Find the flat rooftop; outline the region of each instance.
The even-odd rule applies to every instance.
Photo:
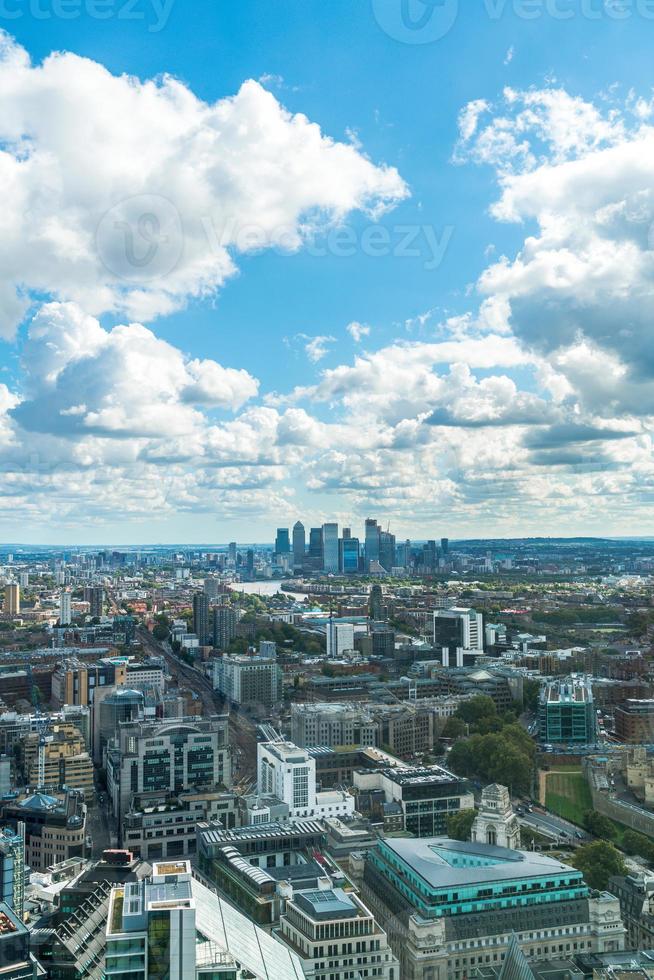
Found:
[[[343,890],[338,888],[321,890],[317,889],[296,893],[293,900],[295,904],[314,919],[319,920],[325,920],[353,918],[359,914],[359,908]]]
[[[440,766],[426,767],[391,768],[382,770],[384,776],[401,786],[439,783],[443,784],[455,782],[459,782],[463,779]]]
[[[385,838],[381,845],[388,848],[430,886],[435,889],[522,878],[540,878],[546,876],[567,874],[579,876],[579,872],[570,866],[538,852],[524,852],[491,845],[456,841],[443,837],[415,839]]]

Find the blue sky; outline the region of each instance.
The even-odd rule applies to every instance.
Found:
[[[37,66],[53,52],[68,52],[140,83],[169,74],[207,106],[233,98],[247,79],[257,80],[290,114],[301,114],[371,168],[355,178],[323,154],[312,177],[310,159],[296,178],[308,207],[292,215],[301,239],[290,252],[269,246],[248,254],[229,247],[234,268],[208,285],[199,272],[175,285],[174,301],[123,302],[100,294],[108,285],[72,268],[83,241],[66,210],[56,206],[58,261],[70,250],[71,262],[47,269],[33,229],[20,230],[22,269],[13,277],[23,301],[0,346],[6,417],[5,499],[0,501],[0,531],[5,539],[59,542],[261,539],[297,515],[312,523],[334,516],[357,526],[369,513],[391,523],[398,534],[420,536],[543,533],[651,533],[650,376],[639,353],[648,342],[648,321],[623,326],[628,301],[642,310],[652,282],[646,242],[642,276],[615,283],[601,301],[590,298],[599,243],[634,243],[633,227],[598,233],[597,214],[635,197],[650,208],[648,175],[628,173],[608,191],[596,175],[612,168],[611,155],[649,139],[653,5],[637,0],[446,1],[444,7],[405,0],[410,16],[426,19],[423,32],[402,27],[402,0],[286,0],[174,3],[107,1],[103,20],[91,0],[3,0],[0,24]],[[76,303],[79,332],[96,316],[103,330],[138,320],[187,363],[210,362],[249,376],[251,383],[211,372],[212,395],[203,394],[173,439],[165,412],[155,440],[152,418],[139,429],[133,404],[113,382],[111,371],[156,371],[166,349],[135,354],[130,337],[109,355],[100,332],[56,377],[42,365],[70,323],[51,304]],[[34,118],[27,71],[15,90],[22,131],[2,132],[0,146],[19,164],[38,151],[59,154],[53,197],[75,166],[76,118],[54,132],[77,84],[88,91],[82,140],[95,140],[93,121],[120,113],[108,87],[90,85],[78,62],[68,61],[41,97],[44,119]],[[104,179],[103,202],[151,194],[172,202],[184,228],[198,218],[175,184],[184,157],[168,160],[170,192],[164,174],[141,180],[138,156],[152,146],[146,113],[129,142],[130,167]],[[260,161],[252,131],[253,185],[263,193],[296,165],[293,145]],[[579,215],[573,185],[542,208],[543,189],[559,185],[574,164],[593,193]],[[639,398],[593,388],[590,361],[603,365]],[[104,213],[82,171],[79,201],[100,228]],[[92,149],[98,159],[127,152],[108,130]],[[543,263],[556,254],[571,282],[537,278]],[[624,350],[601,320],[613,301],[625,337]],[[271,107],[257,97],[256,126],[242,106],[244,129],[255,130]],[[334,183],[334,206],[325,221],[323,193],[311,183]],[[280,437],[279,416],[291,410],[290,425],[294,438]],[[471,133],[462,138],[462,112],[473,103]],[[584,252],[586,274],[576,280],[575,250]],[[547,234],[568,222],[571,226],[553,247]],[[314,240],[305,232],[317,209],[322,212]],[[230,176],[220,178],[217,196],[231,194]],[[497,302],[480,324],[479,309],[489,297]],[[197,370],[179,398],[188,407]],[[28,342],[34,315],[47,325]],[[153,396],[155,418],[159,397],[175,415],[165,390]],[[143,292],[151,297],[160,284],[146,278]],[[539,242],[536,258],[525,243],[531,235]],[[191,109],[177,106],[177,125]],[[498,274],[502,254],[510,271]],[[546,523],[539,504],[549,499]]]

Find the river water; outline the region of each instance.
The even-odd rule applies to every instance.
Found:
[[[229,588],[234,591],[263,596],[272,596],[278,593],[281,593],[298,602],[303,602],[306,597],[305,593],[292,592],[287,592],[281,589],[281,581],[256,581],[258,582],[240,583],[230,583]]]

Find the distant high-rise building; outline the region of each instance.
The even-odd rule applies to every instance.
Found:
[[[9,583],[5,586],[4,605],[4,613],[11,616],[18,615],[20,612],[20,587],[18,583]]]
[[[347,537],[342,539],[341,544],[341,570],[346,574],[356,574],[359,570],[360,543],[358,538]]]
[[[29,586],[29,572],[21,572],[19,576],[19,583],[21,588],[25,588]]]
[[[381,621],[383,618],[383,594],[381,586],[375,583],[371,588],[369,599],[369,615],[371,620],[376,621]]]
[[[342,538],[343,540],[347,540],[351,539],[352,536],[351,532],[351,528],[348,527],[344,527],[342,533]]]
[[[395,537],[391,532],[380,531],[379,558],[379,562],[388,574],[395,565]]]
[[[275,543],[275,553],[278,555],[285,555],[291,553],[291,546],[288,528],[278,528],[277,531]]]
[[[230,642],[236,635],[236,612],[231,606],[215,606],[213,613],[213,644],[219,650],[226,650]]]
[[[84,587],[84,600],[89,603],[89,612],[91,617],[98,618],[102,617],[104,610],[104,600],[105,596],[104,589],[100,586]]]
[[[209,575],[204,581],[203,590],[205,595],[210,599],[216,599],[220,593],[221,584],[220,579]]]
[[[246,553],[246,569],[247,573],[250,577],[254,577],[254,549],[248,549]]]
[[[324,524],[322,529],[323,551],[323,568],[325,572],[332,573],[337,573],[339,570],[339,553],[338,524],[334,523]]]
[[[304,525],[299,521],[294,524],[292,537],[293,555],[293,562],[294,570],[301,571],[304,564],[306,547],[306,538]]]
[[[228,546],[228,560],[235,564],[237,556],[237,542],[230,542]]]
[[[447,556],[449,553],[449,538],[441,538],[441,551],[443,556]]]
[[[367,519],[365,523],[365,566],[367,571],[370,567],[370,563],[374,561],[378,562],[380,555],[380,528],[376,520],[371,519]]]
[[[72,618],[71,593],[67,591],[62,591],[60,595],[60,602],[59,621],[61,626],[70,625]]]
[[[426,572],[434,572],[437,566],[437,552],[435,540],[429,540],[423,547],[423,570]]]
[[[208,596],[203,593],[195,593],[193,597],[193,631],[197,636],[201,645],[210,644],[213,637],[212,632],[209,628],[209,601]]]
[[[410,564],[411,547],[411,543],[408,539],[403,542],[396,545],[396,565],[401,568],[408,568]]]
[[[326,643],[326,649],[327,657],[332,658],[338,658],[347,650],[354,650],[354,627],[352,623],[345,622],[341,622],[331,619],[327,622]]]
[[[322,570],[323,566],[323,532],[322,527],[310,529],[309,544],[309,559],[312,569],[317,570]]]

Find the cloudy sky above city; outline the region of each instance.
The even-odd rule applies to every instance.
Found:
[[[182,0],[38,5],[30,0],[0,13],[0,172],[4,192],[0,221],[0,521],[3,540],[46,543],[266,541],[277,525],[335,520],[358,528],[371,515],[403,537],[605,534],[654,534],[654,96],[651,60],[654,8],[621,0],[512,2],[392,0],[250,0],[237,4]]]

